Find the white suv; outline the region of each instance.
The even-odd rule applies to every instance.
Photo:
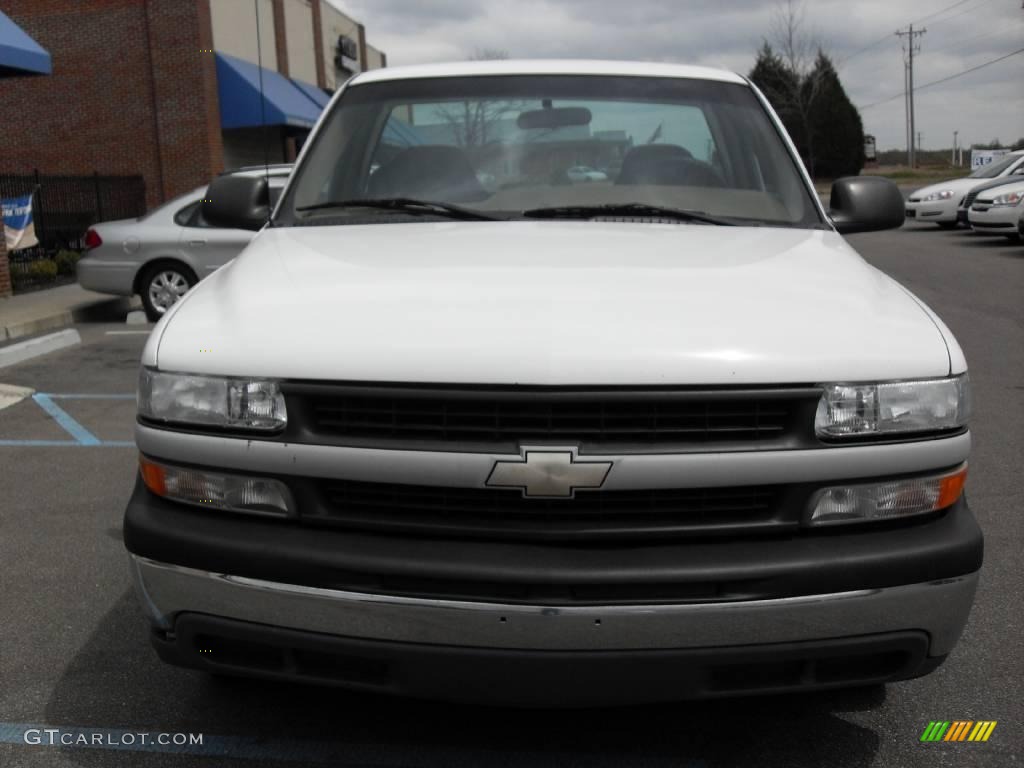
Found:
[[[748,80],[729,72],[673,65],[556,61],[472,63],[374,70],[350,79],[321,117],[272,213],[264,179],[228,177],[213,182],[203,215],[215,222],[261,230],[244,252],[177,303],[154,330],[143,353],[138,412],[139,481],[126,510],[124,537],[156,650],[168,662],[199,669],[439,698],[537,704],[600,704],[878,683],[926,674],[951,652],[969,615],[982,558],[982,535],[962,495],[969,446],[967,365],[953,335],[921,301],[860,258],[839,233],[900,226],[903,198],[890,181],[866,176],[837,180],[826,213],[775,113]],[[619,169],[605,184],[568,184],[558,171],[571,163]]]

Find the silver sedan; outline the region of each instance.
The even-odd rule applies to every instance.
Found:
[[[138,219],[125,219],[95,224],[87,233],[85,239],[87,251],[77,265],[78,283],[90,290],[118,295],[141,295],[146,315],[155,322],[196,283],[238,255],[254,235],[252,231],[214,227],[203,219],[201,206],[207,187],[203,186],[175,198]],[[271,203],[275,202],[292,169],[290,164],[233,171],[238,175],[269,176]]]

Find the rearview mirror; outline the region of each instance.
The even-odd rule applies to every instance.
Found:
[[[591,111],[584,107],[555,107],[521,112],[517,119],[517,126],[522,130],[539,129],[554,129],[564,127],[588,125],[591,121],[592,115]]]
[[[904,223],[905,203],[903,195],[895,184],[887,178],[872,176],[853,176],[838,179],[832,184],[829,208],[829,214],[837,230],[842,234],[882,230],[900,227]]]
[[[269,218],[270,204],[268,185],[265,177],[257,177],[229,175],[215,178],[211,183],[202,204],[202,215],[207,222],[217,227],[252,230],[260,230]]]

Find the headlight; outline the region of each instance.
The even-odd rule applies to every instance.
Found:
[[[171,500],[216,509],[254,514],[286,515],[294,509],[294,503],[287,487],[280,481],[269,478],[249,477],[168,465],[152,461],[139,455],[140,472],[147,488],[156,495]]]
[[[926,202],[950,199],[954,194],[953,190],[946,189],[931,193],[921,198],[921,202]]]
[[[851,438],[878,435],[924,432],[953,429],[965,426],[969,416],[969,383],[967,373],[944,379],[852,384],[826,384],[818,406],[815,421],[815,432],[822,438]]]
[[[811,525],[824,525],[894,519],[933,512],[949,507],[958,500],[962,492],[967,472],[966,464],[953,471],[939,475],[896,480],[870,484],[858,484],[826,488],[816,495],[810,521]]]
[[[144,418],[159,421],[217,427],[266,431],[281,430],[287,423],[285,401],[278,384],[273,381],[216,377],[200,375],[168,373],[143,368],[140,374],[137,402],[139,415]]]
[[[997,196],[992,200],[991,205],[994,206],[1013,206],[1019,204],[1024,198],[1024,193],[1018,192],[1009,192]]]

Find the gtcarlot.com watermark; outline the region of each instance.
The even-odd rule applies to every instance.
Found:
[[[203,745],[203,733],[185,733],[114,731],[107,730],[90,732],[78,729],[68,730],[57,728],[28,728],[23,735],[24,742],[29,745],[95,747],[169,746],[186,747]]]

